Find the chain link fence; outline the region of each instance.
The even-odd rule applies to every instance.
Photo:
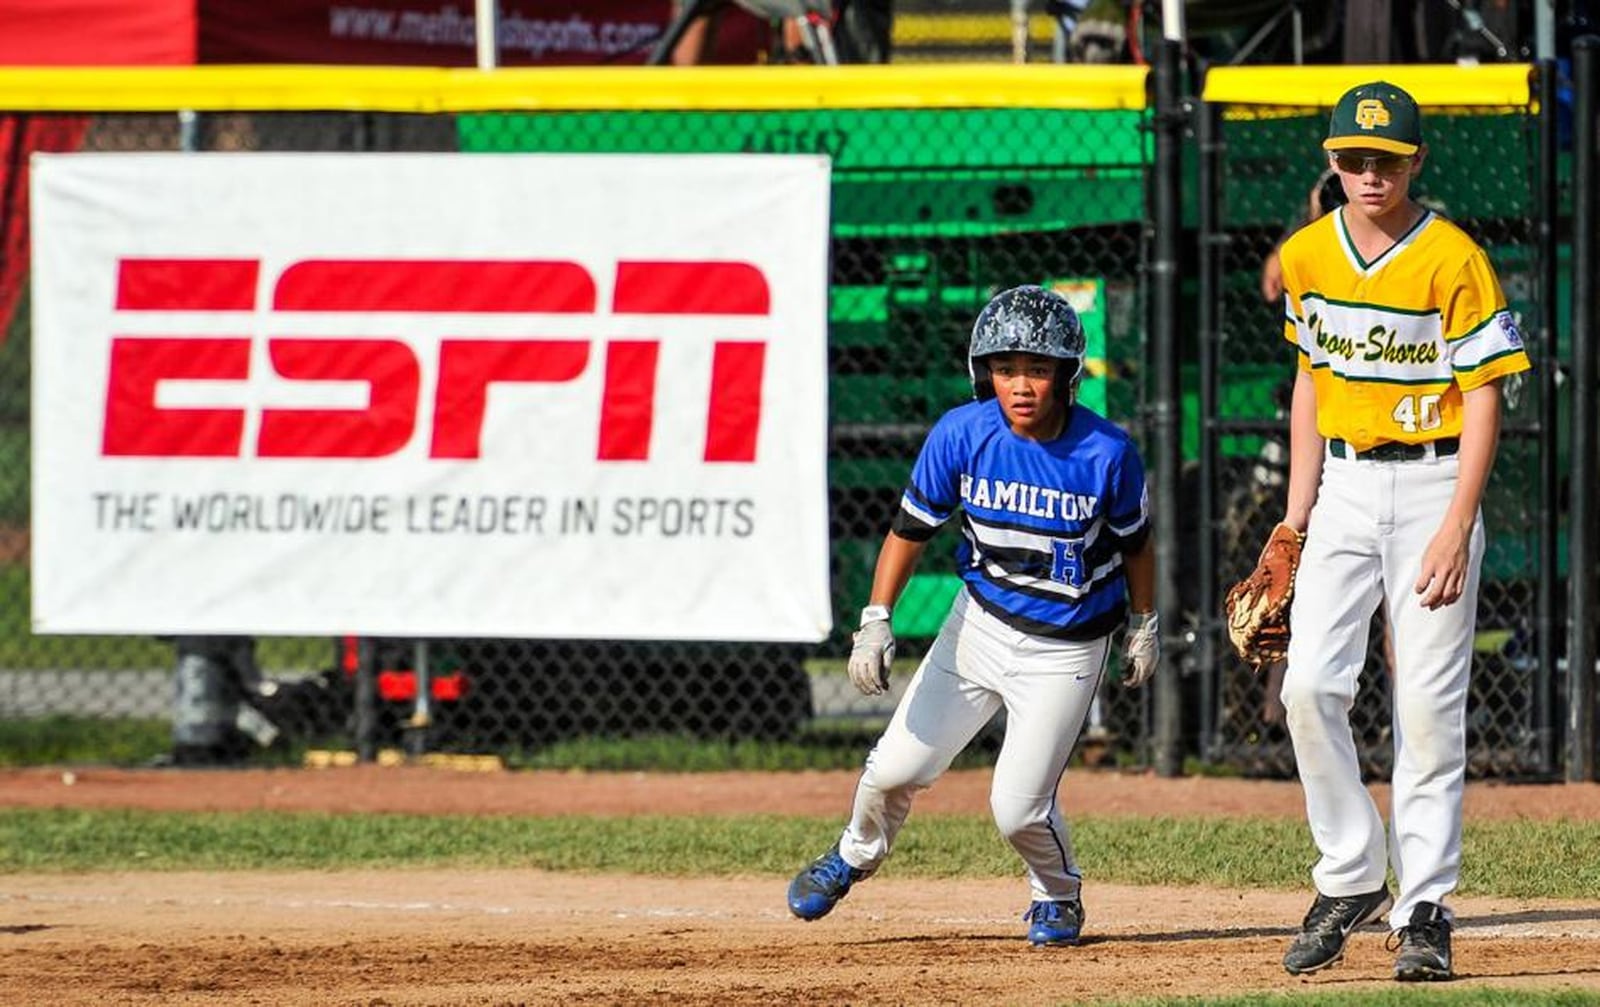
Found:
[[[1430,109],[1426,121],[1429,161],[1412,190],[1420,201],[1461,226],[1489,251],[1537,370],[1508,380],[1501,448],[1483,507],[1489,544],[1483,567],[1468,714],[1469,773],[1478,776],[1516,776],[1549,772],[1550,710],[1538,704],[1551,685],[1538,661],[1539,530],[1554,521],[1553,487],[1540,478],[1542,387],[1535,374],[1553,364],[1534,335],[1553,322],[1554,305],[1539,301],[1538,121],[1531,107]],[[1283,341],[1281,287],[1274,285],[1275,248],[1288,232],[1343,200],[1337,179],[1331,178],[1319,145],[1326,132],[1327,110],[1261,105],[1230,105],[1205,109],[1215,128],[1220,201],[1216,232],[1202,237],[1219,255],[1215,291],[1217,389],[1215,414],[1201,418],[1216,459],[1210,500],[1217,559],[1214,583],[1218,596],[1247,573],[1286,502],[1289,396],[1296,371],[1293,350]],[[1295,761],[1275,699],[1279,673],[1254,674],[1221,641],[1213,649],[1219,655],[1215,736],[1208,741],[1212,758],[1261,775],[1291,775]],[[1389,665],[1381,616],[1375,616],[1352,724],[1365,772],[1383,778],[1392,766]]]
[[[60,716],[107,718],[169,718],[174,708],[174,670],[179,660],[173,640],[147,637],[37,636],[30,632],[30,307],[27,291],[27,157],[33,151],[138,152],[175,151],[358,151],[451,151],[457,148],[455,125],[449,116],[366,113],[224,113],[204,114],[164,113],[109,113],[81,116],[14,114],[0,117],[7,171],[0,217],[11,255],[1,290],[14,296],[0,301],[4,340],[0,345],[0,719]],[[335,641],[324,639],[271,639],[258,642],[250,669],[228,674],[225,685],[243,698],[269,705],[267,698],[251,688],[257,670],[286,683],[274,711],[325,737],[335,720],[313,709],[323,696],[349,706],[349,683],[330,672],[336,665]],[[302,694],[307,700],[286,711],[284,701]],[[337,731],[348,744],[348,726],[339,721]]]
[[[1134,414],[1130,383],[1107,380],[1112,370],[1126,376],[1139,351],[1138,276],[1146,151],[1139,113],[1012,109],[967,110],[820,110],[812,112],[596,113],[463,117],[463,148],[470,151],[695,152],[827,152],[834,167],[830,305],[830,502],[836,632],[811,658],[815,712],[821,717],[887,716],[896,697],[864,700],[839,673],[858,609],[866,601],[876,554],[923,436],[942,411],[971,397],[964,354],[972,321],[993,292],[1024,281],[1057,285],[1083,308],[1100,374],[1085,390],[1086,401],[1126,421]],[[907,668],[929,643],[956,589],[952,538],[940,537],[897,609],[896,628]]]
[[[1055,286],[1075,302],[1087,323],[1090,362],[1082,400],[1128,428],[1146,449],[1148,186],[1153,170],[1149,112],[1025,107],[813,108],[766,110],[620,110],[406,114],[390,112],[179,112],[3,117],[10,166],[4,226],[13,235],[23,210],[18,169],[31,149],[525,153],[827,153],[833,164],[829,299],[829,485],[834,634],[817,646],[672,641],[261,638],[248,647],[188,640],[181,649],[217,664],[232,684],[224,701],[253,707],[292,741],[349,748],[376,744],[516,755],[573,737],[666,735],[789,740],[886,719],[957,589],[951,535],[936,538],[895,613],[900,672],[888,697],[859,697],[842,670],[857,612],[866,599],[877,551],[922,437],[942,411],[970,397],[964,352],[972,319],[994,291],[1028,281]],[[1270,714],[1268,683],[1232,659],[1218,625],[1215,600],[1248,569],[1282,507],[1291,355],[1281,338],[1281,307],[1262,292],[1263,266],[1278,241],[1307,214],[1321,166],[1317,150],[1327,110],[1289,106],[1200,106],[1216,123],[1216,170],[1185,171],[1186,204],[1217,199],[1216,221],[1185,224],[1184,254],[1219,257],[1214,284],[1187,274],[1180,337],[1183,392],[1181,510],[1162,525],[1179,539],[1179,598],[1196,647],[1172,646],[1183,683],[1185,753],[1248,773],[1285,776],[1294,770],[1286,734]],[[25,285],[0,348],[0,721],[64,714],[102,718],[173,718],[178,644],[169,638],[35,637],[29,630],[29,327]],[[1470,773],[1510,777],[1548,770],[1554,668],[1541,665],[1539,527],[1554,520],[1541,469],[1539,424],[1548,404],[1542,384],[1526,380],[1511,390],[1500,459],[1485,507],[1489,530],[1470,709]],[[1530,108],[1461,108],[1428,118],[1432,162],[1419,193],[1488,247],[1525,333],[1551,324],[1555,308],[1540,281],[1537,120]],[[1090,740],[1124,760],[1143,761],[1150,751],[1149,693],[1108,686],[1091,714]],[[1382,635],[1377,629],[1354,725],[1368,772],[1385,774],[1390,753]],[[1212,311],[1221,370],[1211,378],[1195,321]],[[1205,380],[1217,381],[1214,412],[1203,413]]]
[[[0,718],[66,713],[99,717],[197,715],[168,670],[213,666],[229,685],[207,701],[255,707],[291,738],[348,747],[361,736],[380,746],[414,741],[436,750],[518,752],[572,737],[683,734],[705,737],[794,738],[832,723],[861,724],[888,717],[896,696],[863,699],[842,672],[851,628],[868,591],[876,554],[923,436],[942,411],[971,397],[964,354],[972,321],[993,292],[1025,281],[1054,285],[1078,303],[1090,334],[1091,375],[1083,390],[1084,401],[1126,423],[1136,418],[1141,332],[1140,272],[1148,151],[1143,112],[980,108],[422,115],[339,113],[104,114],[76,120],[82,150],[659,153],[826,153],[834,160],[829,329],[830,500],[835,634],[820,646],[584,640],[260,640],[244,650],[227,641],[32,636],[27,629],[28,314],[23,304],[0,354],[0,382],[19,393],[5,397],[0,463],[8,507],[5,600],[9,630],[0,641]],[[902,687],[957,590],[953,538],[940,538],[897,611]],[[1111,689],[1095,714],[1095,735],[1135,745],[1141,719],[1137,696]]]

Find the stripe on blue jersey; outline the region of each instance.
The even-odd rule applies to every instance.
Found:
[[[1096,525],[1083,540],[1082,566],[1089,571],[1088,583],[1082,587],[1049,579],[1054,558],[1054,540],[1037,534],[1021,535],[1009,529],[995,529],[969,515],[962,530],[972,551],[972,562],[982,566],[984,572],[992,581],[1009,583],[1017,590],[1043,597],[1061,596],[1079,598],[1086,596],[1095,583],[1117,574],[1122,563],[1120,543],[1105,524]]]

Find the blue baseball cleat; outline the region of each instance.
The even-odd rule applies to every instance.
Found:
[[[812,921],[827,915],[848,892],[854,883],[868,876],[869,872],[851,866],[842,859],[836,846],[818,858],[795,876],[788,889],[787,900],[790,911],[801,920]]]
[[[1066,901],[1034,901],[1022,917],[1030,922],[1028,938],[1034,946],[1059,945],[1078,945],[1080,938],[1080,933],[1084,918],[1084,912],[1080,900]]]

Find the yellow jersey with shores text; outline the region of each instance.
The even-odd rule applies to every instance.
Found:
[[[1342,438],[1358,453],[1384,442],[1424,443],[1461,434],[1463,393],[1532,366],[1487,254],[1460,228],[1429,210],[1403,238],[1370,263],[1360,257],[1338,210],[1302,227],[1280,249],[1286,306],[1285,337],[1297,346],[1299,367],[1312,373],[1316,394],[1317,430],[1325,439]]]

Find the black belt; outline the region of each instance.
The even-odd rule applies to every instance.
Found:
[[[1426,459],[1429,454],[1428,443],[1412,444],[1397,442],[1383,442],[1365,451],[1357,452],[1344,440],[1335,438],[1328,442],[1329,453],[1336,458],[1377,461],[1410,461]],[[1456,454],[1459,449],[1459,438],[1449,437],[1431,441],[1434,457],[1446,457]]]

